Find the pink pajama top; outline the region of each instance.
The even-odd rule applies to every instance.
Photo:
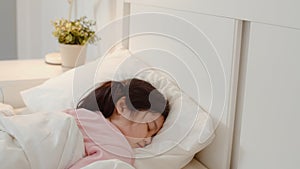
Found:
[[[133,151],[130,145],[123,134],[120,131],[120,130],[104,117],[101,112],[94,112],[84,109],[78,109],[76,110],[66,110],[65,112],[73,116],[76,120],[78,126],[84,138],[85,152],[85,156],[70,167],[70,169],[77,169],[88,165],[96,161],[102,160],[113,159],[118,159],[133,165],[134,161],[133,155]]]

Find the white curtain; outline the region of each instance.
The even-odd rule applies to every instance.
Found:
[[[96,20],[97,30],[97,35],[100,36],[101,40],[98,44],[97,46],[97,50],[98,56],[101,56],[107,52],[111,49],[111,51],[115,49],[117,44],[116,43],[121,40],[122,36],[122,23],[121,19],[123,15],[123,0],[95,0],[94,3],[94,16]]]

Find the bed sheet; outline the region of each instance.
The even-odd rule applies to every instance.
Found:
[[[183,168],[181,169],[209,169],[207,168],[200,162],[194,158]]]
[[[86,167],[82,168],[85,169],[100,169],[104,168],[115,169],[134,169],[133,167],[126,163],[121,162],[123,161],[113,159],[115,160],[110,160],[95,162],[91,164]],[[195,159],[193,159],[183,168],[181,169],[209,169],[202,164],[202,163]],[[99,168],[100,167],[102,168]]]

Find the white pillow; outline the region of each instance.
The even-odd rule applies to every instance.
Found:
[[[193,157],[193,155],[208,145],[214,137],[212,121],[208,114],[197,104],[192,99],[182,92],[174,80],[166,74],[154,68],[143,60],[133,56],[126,50],[120,50],[115,52],[90,63],[69,71],[57,77],[51,79],[39,86],[20,92],[27,107],[33,111],[54,111],[76,107],[77,102],[86,94],[93,89],[95,84],[110,80],[121,80],[135,77],[149,82],[160,91],[169,100],[171,109],[168,117],[163,127],[160,131],[154,138],[151,144],[143,148],[139,148],[135,149],[136,155],[135,167],[139,169],[147,169],[160,168],[169,169],[181,168],[187,164]]]

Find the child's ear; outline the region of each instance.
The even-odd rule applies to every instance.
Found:
[[[124,114],[127,109],[126,103],[126,99],[124,95],[123,97],[120,98],[115,105],[116,109],[117,109],[117,113],[118,115],[123,114]]]

